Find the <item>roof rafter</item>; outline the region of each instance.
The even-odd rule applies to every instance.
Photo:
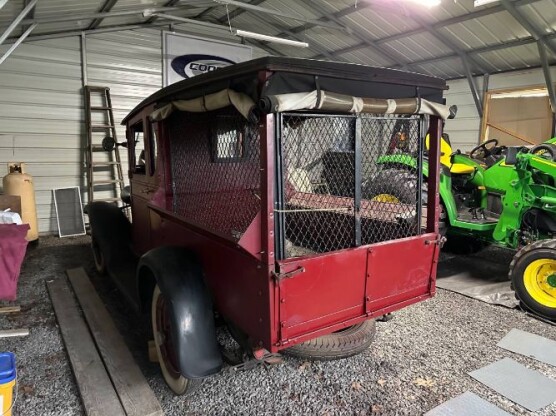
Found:
[[[542,43],[556,55],[556,48],[546,41],[544,35],[529,21],[525,15],[515,8],[514,4],[508,0],[500,0],[501,4],[507,12],[511,14],[524,29],[536,40]]]
[[[370,40],[364,35],[352,29],[349,29],[350,34],[358,39],[388,61],[393,61],[398,64],[403,68],[407,68],[407,63],[402,60],[398,58],[393,58],[390,52],[385,50],[384,48],[379,45],[377,45],[374,41]],[[310,4],[312,5],[304,4],[304,6],[309,7],[313,10],[323,15],[323,17],[338,24],[342,26],[348,30],[347,26],[338,18],[332,15],[332,13],[327,11],[320,5]],[[316,59],[322,57],[322,53],[319,55],[315,56]],[[330,52],[327,53],[330,55]]]
[[[436,30],[440,29],[444,27],[490,15],[504,11],[504,7],[500,5],[486,8],[469,13],[454,17],[430,24],[430,27]],[[427,28],[420,27],[415,29],[382,38],[377,39],[372,42],[376,45],[380,45],[427,32]],[[362,8],[370,8],[373,3],[364,3],[356,9],[348,7],[332,14],[338,17],[346,16]],[[351,46],[347,48],[332,51],[333,55],[348,53],[367,47],[367,44],[362,42],[356,45]],[[543,0],[518,0],[514,2],[515,6],[519,7],[538,2]],[[296,27],[291,30],[295,32]],[[410,15],[408,17],[412,18],[414,16]]]
[[[110,12],[113,7],[114,7],[118,0],[106,0],[102,6],[98,11],[99,12]],[[90,30],[97,28],[103,20],[103,18],[96,18],[98,19],[94,19],[88,27],[89,31]]]

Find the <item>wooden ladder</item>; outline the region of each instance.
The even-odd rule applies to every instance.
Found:
[[[116,144],[110,153],[107,161],[94,161],[94,154],[98,152],[106,152],[102,145],[102,140],[107,137],[111,137],[117,144],[117,134],[114,119],[109,87],[95,86],[84,86],[86,119],[87,141],[86,161],[88,176],[87,180],[88,190],[89,202],[98,201],[114,202],[119,203],[124,186],[122,166],[119,150]],[[95,198],[95,188],[102,186],[106,187],[108,185],[113,185],[113,197],[105,198]],[[97,168],[105,168],[109,167],[112,179],[95,180],[94,176]],[[100,99],[94,103],[100,102],[100,105],[91,105],[93,95]],[[101,114],[101,122],[93,119],[93,113]],[[98,135],[99,132],[104,134],[99,140]]]

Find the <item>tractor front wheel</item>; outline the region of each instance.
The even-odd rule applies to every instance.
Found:
[[[517,252],[510,265],[509,274],[514,289],[517,297],[527,309],[534,313],[550,320],[556,321],[556,240],[541,240],[528,245]]]

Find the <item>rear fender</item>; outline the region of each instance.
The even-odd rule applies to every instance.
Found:
[[[210,293],[204,281],[201,265],[194,254],[187,250],[179,247],[158,247],[144,254],[139,261],[137,277],[148,275],[145,271],[146,268],[155,279],[163,295],[171,306],[170,315],[174,340],[181,374],[188,378],[195,379],[202,378],[218,372],[222,366],[222,359],[217,342],[213,310]]]

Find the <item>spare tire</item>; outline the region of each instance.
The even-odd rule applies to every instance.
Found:
[[[360,353],[368,349],[375,338],[376,330],[376,324],[374,320],[368,320],[363,322],[335,332],[293,346],[282,351],[284,353],[295,357],[326,361],[346,358]]]

